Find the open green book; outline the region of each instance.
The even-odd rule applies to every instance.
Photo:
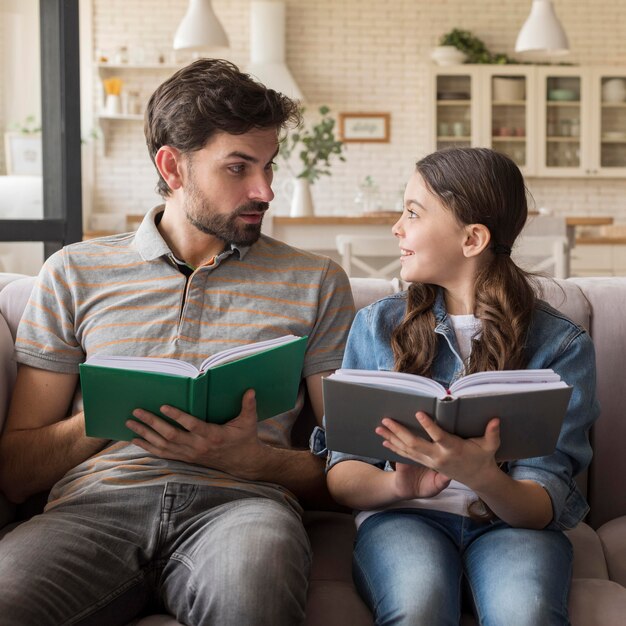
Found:
[[[288,335],[274,339],[240,346],[220,352],[206,359],[199,368],[180,360],[163,358],[110,356],[94,356],[79,366],[84,405],[86,430],[88,436],[108,438],[116,440],[129,440],[137,436],[124,425],[136,408],[145,409],[168,420],[159,410],[162,405],[171,405],[207,422],[223,424],[240,414],[242,397],[246,389],[255,388],[258,419],[262,420],[289,410],[295,405],[300,381],[307,338]]]
[[[495,417],[500,418],[500,432],[501,444],[495,457],[500,461],[548,455],[554,451],[569,402],[573,390],[551,369],[506,370],[475,373],[459,379],[448,390],[434,380],[416,375],[397,372],[341,369],[323,380],[326,439],[328,449],[374,458],[407,463],[412,462],[398,456],[382,445],[382,439],[374,431],[384,417],[392,418],[420,437],[428,438],[414,416],[417,411],[423,411],[430,415],[441,428],[462,438],[481,437],[489,420]]]

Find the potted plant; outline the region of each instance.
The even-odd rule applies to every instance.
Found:
[[[313,215],[313,207],[310,186],[322,176],[331,174],[330,166],[332,160],[337,158],[341,161],[345,161],[343,154],[344,144],[335,137],[335,120],[330,114],[330,110],[326,105],[319,108],[320,119],[308,128],[303,124],[285,137],[281,143],[280,150],[280,156],[285,164],[287,170],[292,174],[294,187],[290,215],[295,216]],[[296,155],[299,161],[298,167],[293,166]],[[301,114],[306,110],[302,109]]]

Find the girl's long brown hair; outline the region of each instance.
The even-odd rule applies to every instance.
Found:
[[[527,363],[525,352],[526,337],[536,299],[529,275],[519,268],[510,257],[510,251],[527,218],[526,190],[521,172],[513,161],[504,155],[488,149],[474,148],[456,148],[433,153],[418,162],[415,167],[428,188],[462,224],[484,224],[491,233],[490,260],[476,276],[474,290],[475,316],[483,322],[480,337],[474,339],[466,373],[511,369],[523,369]],[[409,286],[405,316],[392,335],[395,370],[429,376],[437,351],[436,322],[432,309],[437,293],[437,285],[414,283]],[[474,520],[487,521],[496,517],[483,500],[479,499],[468,504],[468,514]]]
[[[482,253],[491,255],[490,262],[484,265],[475,280],[475,316],[483,322],[480,337],[474,340],[466,373],[525,368],[527,361],[525,350],[526,336],[536,299],[530,277],[514,263],[508,254],[526,221],[528,209],[524,181],[517,165],[505,155],[484,148],[454,148],[430,154],[416,164],[416,168],[428,188],[456,218],[462,224],[484,224],[491,233],[490,249]],[[396,370],[429,377],[437,349],[437,339],[434,331],[436,323],[432,309],[437,293],[436,285],[416,283],[409,286],[405,316],[392,335],[392,344]]]

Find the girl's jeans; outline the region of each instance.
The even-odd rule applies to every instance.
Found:
[[[303,621],[311,550],[299,516],[285,504],[266,498],[252,497],[236,490],[177,483],[157,486],[122,488],[84,495],[21,524],[0,541],[0,623],[15,626],[97,625],[110,626],[126,624],[144,609],[169,612],[185,625],[234,625],[295,626]]]
[[[374,614],[376,625],[437,626],[458,626],[461,614],[462,578],[466,581],[479,623],[485,626],[557,626],[569,624],[567,607],[572,565],[572,547],[566,536],[558,530],[534,530],[513,528],[500,521],[481,523],[459,515],[429,510],[402,509],[379,513],[365,520],[358,530],[353,563],[355,582],[360,593]]]

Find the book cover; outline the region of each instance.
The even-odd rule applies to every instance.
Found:
[[[374,432],[384,416],[402,424],[418,436],[428,438],[414,416],[417,411],[426,411],[444,430],[464,438],[481,437],[490,418],[499,417],[501,444],[496,456],[497,461],[503,461],[547,455],[554,451],[572,391],[566,384],[540,383],[533,386],[520,383],[518,391],[497,392],[493,390],[484,395],[471,395],[470,390],[465,390],[466,395],[454,396],[448,393],[440,394],[410,391],[407,386],[371,385],[367,376],[360,383],[331,376],[323,380],[326,439],[328,449],[374,458],[406,463],[412,462],[395,454],[382,445],[383,439]]]
[[[307,337],[299,337],[252,354],[214,366],[196,375],[174,375],[161,372],[95,365],[88,361],[80,365],[80,377],[84,403],[86,435],[127,441],[137,436],[124,425],[136,408],[143,408],[169,421],[159,410],[163,404],[174,406],[200,419],[221,425],[240,414],[242,396],[247,389],[255,388],[258,419],[263,420],[291,409],[295,404],[300,382]]]

